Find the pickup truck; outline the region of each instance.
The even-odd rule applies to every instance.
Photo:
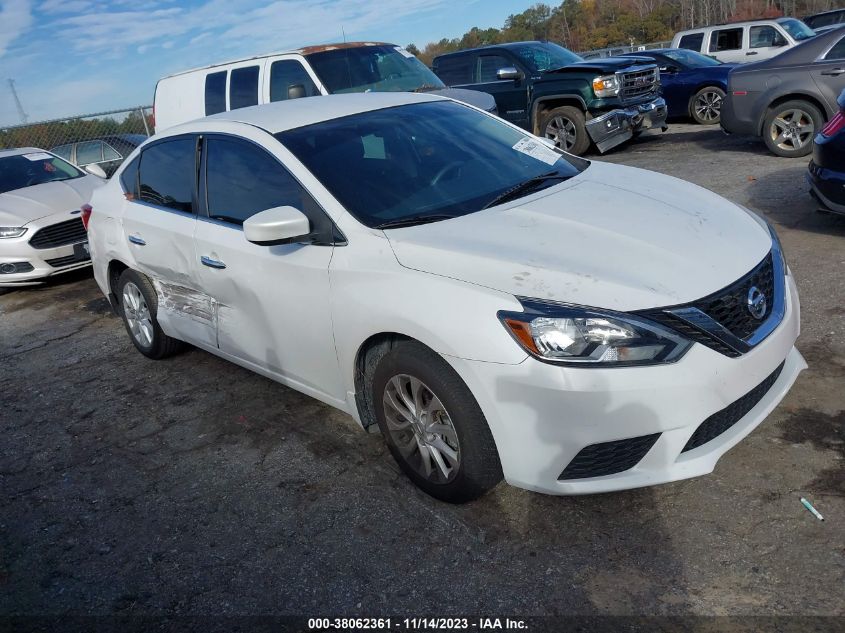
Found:
[[[651,127],[666,130],[667,104],[661,96],[660,73],[652,59],[638,57],[608,58],[587,61],[555,43],[530,41],[503,44],[464,50],[436,57],[433,61],[433,71],[447,85],[457,88],[476,90],[491,94],[496,99],[499,116],[537,135],[550,139],[559,149],[578,155],[585,153],[592,143],[603,153]]]

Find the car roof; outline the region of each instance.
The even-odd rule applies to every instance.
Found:
[[[224,112],[169,128],[153,138],[200,131],[212,131],[216,122],[235,122],[255,126],[273,134],[309,125],[365,112],[419,103],[446,101],[450,100],[436,95],[400,92],[370,92],[320,96],[281,101]]]
[[[752,25],[764,23],[777,23],[792,19],[797,19],[790,16],[780,16],[782,17],[768,18],[763,18],[734,22],[721,23],[704,26],[677,32],[676,35],[690,33],[695,33],[704,31],[708,29],[728,27],[742,27],[748,25]]]
[[[805,16],[804,20],[824,16],[830,14],[841,13],[845,12],[845,8],[837,8],[839,9],[834,9]]]
[[[39,148],[29,147],[25,147],[21,148],[13,148],[4,150],[0,150],[0,158],[11,156],[27,154],[30,153],[43,152],[48,151]]]

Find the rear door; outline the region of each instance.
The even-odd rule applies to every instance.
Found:
[[[727,27],[713,28],[710,34],[709,39],[708,51],[706,53],[724,62],[744,63],[752,60],[755,58],[746,56],[748,42],[747,41],[747,28],[743,27]]]
[[[833,46],[822,59],[810,65],[810,73],[828,107],[829,113],[838,110],[837,99],[845,88],[845,31],[842,36]]]

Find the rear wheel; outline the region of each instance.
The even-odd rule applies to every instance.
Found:
[[[161,329],[156,318],[158,307],[156,291],[148,277],[131,269],[125,269],[120,277],[117,286],[117,296],[120,306],[120,311],[127,331],[135,347],[144,355],[152,359],[163,359],[182,350],[184,343],[165,334]]]
[[[714,86],[708,86],[699,90],[692,98],[690,102],[690,113],[692,117],[698,124],[709,125],[720,123],[720,112],[725,93],[721,88]]]
[[[764,121],[763,130],[763,139],[769,149],[778,156],[787,157],[799,157],[807,155],[812,151],[813,139],[823,124],[823,117],[820,111],[811,103],[796,100],[783,103],[770,109]]]
[[[590,145],[590,140],[586,128],[586,118],[584,113],[576,107],[570,106],[563,106],[545,112],[541,117],[539,126],[541,133],[544,137],[554,141],[555,145],[560,149],[575,155],[581,155],[586,152]]]

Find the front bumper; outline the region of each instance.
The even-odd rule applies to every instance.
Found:
[[[674,365],[605,369],[567,368],[527,359],[519,365],[502,365],[446,357],[477,397],[495,439],[506,480],[512,485],[549,494],[588,494],[641,487],[693,477],[711,472],[719,458],[760,424],[786,394],[806,364],[794,345],[799,332],[799,302],[794,282],[789,275],[786,313],[778,328],[752,350],[738,358],[730,358],[697,343]],[[586,447],[657,434],[642,458],[623,472],[586,478],[560,479],[574,458]],[[749,411],[720,434],[690,450],[683,450],[704,421],[741,399],[764,383],[767,390]],[[783,363],[783,367],[772,384],[765,382]]]
[[[668,109],[665,101],[661,96],[648,103],[613,110],[595,117],[587,122],[586,126],[588,134],[598,149],[602,153],[632,138],[635,132],[657,127],[665,129],[668,113]]]
[[[845,173],[821,167],[811,160],[806,176],[808,182],[811,188],[811,194],[829,211],[839,214],[845,214]]]
[[[90,259],[81,259],[79,245],[87,245],[87,239],[76,239],[70,243],[48,248],[33,248],[28,241],[41,229],[68,220],[70,216],[66,213],[44,217],[25,225],[28,231],[19,238],[0,239],[0,287],[15,287],[36,285],[42,283],[49,277],[92,265]],[[14,266],[14,272],[3,272],[7,270],[11,271]]]

